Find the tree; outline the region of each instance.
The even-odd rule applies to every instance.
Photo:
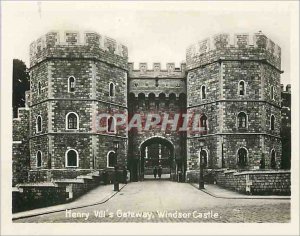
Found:
[[[17,111],[19,107],[24,107],[25,105],[25,91],[30,90],[29,74],[27,70],[26,66],[24,62],[18,59],[13,59],[13,92],[12,90],[13,96],[13,102],[12,100],[13,106],[13,117],[17,117]]]

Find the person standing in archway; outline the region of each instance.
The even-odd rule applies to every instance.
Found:
[[[156,165],[153,170],[154,177],[156,180],[156,178],[158,171]]]
[[[161,178],[162,172],[162,168],[163,167],[159,166],[158,170],[158,174],[159,180]]]

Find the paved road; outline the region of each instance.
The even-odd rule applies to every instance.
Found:
[[[189,184],[160,180],[152,181],[148,180],[142,182],[130,183],[126,186],[120,192],[107,202],[103,204],[69,211],[55,213],[23,219],[17,220],[13,222],[117,222],[290,222],[290,200],[258,199],[223,199],[215,198],[203,192],[198,190]]]

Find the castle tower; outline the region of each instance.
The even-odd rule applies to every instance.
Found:
[[[203,40],[189,47],[186,54],[187,68],[187,112],[191,114],[199,114],[200,132],[188,132],[187,143],[187,179],[194,171],[199,172],[200,149],[199,138],[205,142],[201,152],[206,168],[258,169],[263,158],[265,162],[265,168],[279,168],[281,157],[280,123],[281,97],[280,79],[281,69],[281,48],[260,32],[253,35],[243,34],[236,34],[232,36],[225,34],[219,34],[210,39]]]
[[[97,132],[97,114],[106,113],[110,114],[119,112],[127,115],[127,63],[128,53],[126,47],[118,43],[113,39],[100,35],[94,32],[78,32],[69,31],[65,32],[50,32],[32,43],[30,47],[30,145],[30,171],[56,169],[70,170],[113,169],[109,159],[110,155],[113,150],[113,140],[117,138],[120,142],[118,165],[126,165],[127,143],[127,133],[125,129],[113,130],[103,133]]]

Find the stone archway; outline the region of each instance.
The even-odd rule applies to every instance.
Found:
[[[176,173],[177,166],[175,160],[175,151],[174,144],[166,138],[158,136],[154,136],[142,142],[139,149],[140,149],[139,169],[138,170],[140,178],[143,180],[146,175],[150,179],[153,175],[153,171],[154,167],[161,167],[163,176],[169,178],[171,177],[171,173],[175,171]]]

